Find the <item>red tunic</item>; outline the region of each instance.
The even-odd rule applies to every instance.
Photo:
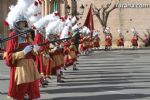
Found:
[[[133,47],[134,46],[138,46],[138,36],[133,36],[131,42]]]
[[[37,67],[39,71],[39,73],[44,74],[46,74],[46,67],[43,63],[43,55],[44,54],[40,53],[36,56],[36,58],[35,62]],[[34,45],[36,45],[44,42],[44,37],[41,33],[37,33],[35,36],[34,41]],[[44,50],[44,46],[41,46],[40,48],[40,52],[43,52]]]
[[[65,43],[64,52],[65,56],[64,57],[64,61],[65,67],[69,67],[69,66],[73,65],[73,63],[77,60],[76,51],[77,51],[75,45],[72,44],[68,42],[69,43]]]
[[[60,68],[64,66],[64,62],[62,58],[63,56],[62,57],[63,51],[62,49],[58,49],[54,51],[51,53],[52,60],[53,59],[52,63],[53,65],[52,70],[52,74],[55,75],[56,75],[56,71],[59,69],[62,69]]]
[[[93,39],[91,37],[89,40],[89,48],[93,49],[91,48],[93,48]]]
[[[112,46],[112,36],[110,34],[106,34],[105,37],[105,46]]]
[[[26,94],[27,92],[30,97],[30,99],[40,98],[38,97],[40,97],[39,86],[39,82],[38,80],[30,83],[25,83],[18,85],[17,86],[17,82],[15,80],[15,75],[16,71],[17,61],[14,62],[16,63],[12,63],[13,61],[12,54],[18,51],[20,51],[24,49],[24,46],[25,48],[28,44],[29,43],[24,43],[18,44],[18,37],[12,39],[8,41],[7,40],[6,47],[6,54],[7,52],[6,61],[6,66],[7,64],[10,68],[10,80],[9,87],[8,96],[12,97],[13,98],[18,100],[22,100],[23,99],[25,94]],[[28,53],[25,57],[24,59],[33,59],[35,58],[33,54],[32,56],[32,53]],[[16,34],[15,32],[11,32],[9,35],[9,37],[10,37]]]
[[[124,38],[122,37],[123,38],[120,37],[117,41],[117,46],[124,46]]]
[[[84,37],[83,40],[83,51],[86,51],[88,48],[88,43],[87,38]]]
[[[6,65],[10,67],[10,81],[9,85],[8,96],[9,96],[13,97],[14,95],[14,90],[16,85],[14,79],[15,81],[15,76],[14,78],[16,69],[15,65],[16,67],[16,65],[11,63],[12,61],[12,53],[15,52],[15,51],[18,46],[18,41],[17,43],[18,39],[17,37],[13,39],[12,39],[8,41],[7,40],[6,47],[7,56],[6,59]],[[16,34],[15,32],[11,32],[9,35],[9,37],[10,37]]]
[[[98,37],[97,36],[95,40],[94,41],[94,45],[93,43],[94,47],[100,47],[100,43],[98,42],[100,42],[100,38]]]
[[[50,57],[48,60],[46,57],[45,61],[46,59],[45,64],[46,62],[46,73],[45,71],[46,76],[48,76],[52,74],[52,64],[53,60],[52,62],[52,57],[50,53],[49,52],[50,48],[50,44],[49,43],[43,46],[44,47],[46,52]],[[43,42],[47,43],[49,41],[47,39]]]

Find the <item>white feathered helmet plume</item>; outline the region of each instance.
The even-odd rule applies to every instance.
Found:
[[[95,30],[93,33],[93,37],[97,36],[98,34],[99,33]]]
[[[70,37],[69,30],[69,26],[64,26],[64,27],[60,36],[60,39],[62,39]]]
[[[39,15],[34,15],[29,18],[29,23],[30,21],[31,26],[34,26],[32,25],[38,21],[38,20],[42,18],[42,15],[38,14]]]
[[[64,17],[60,17],[61,20],[56,30],[58,30],[56,31],[60,34],[65,26],[65,18]]]
[[[77,21],[78,20],[76,16],[74,16],[71,20],[72,24],[75,24]]]
[[[14,28],[14,23],[16,20],[18,16],[23,15],[21,16],[26,16],[26,13],[27,9],[30,5],[31,4],[35,1],[31,0],[18,0],[16,5],[14,6],[12,5],[8,8],[10,8],[10,13],[9,11],[8,15],[6,19],[6,22],[9,26],[10,29]]]
[[[55,32],[59,34],[59,37],[65,25],[65,18],[64,17],[60,17],[60,21],[58,25],[54,30]]]
[[[118,30],[117,30],[120,36],[123,35],[122,31],[119,27]]]
[[[70,34],[73,30],[79,27],[79,26],[77,26],[77,23],[76,26],[74,26],[74,28],[72,28],[72,26],[77,21],[77,18],[76,17],[73,17],[73,18],[70,16],[67,17],[66,21],[65,21],[64,27],[60,36],[60,39],[67,38],[70,36]],[[79,25],[79,24],[78,25]]]
[[[68,16],[65,22],[66,25],[70,27],[72,27],[72,17],[70,16]]]
[[[91,32],[89,28],[87,28],[86,33],[87,34],[89,34]]]
[[[47,38],[50,34],[54,34],[60,36],[60,33],[63,31],[65,23],[64,20],[65,22],[65,18],[64,17],[60,17],[60,19],[58,19],[58,20],[48,24],[48,26],[46,28],[46,34]]]
[[[34,1],[28,8],[26,13],[28,17],[35,15],[41,14],[42,9],[40,8],[42,8],[41,1],[39,0],[38,1]]]
[[[80,29],[82,27],[81,23],[79,23],[75,24],[72,28],[72,32],[73,31]]]
[[[91,32],[90,29],[85,26],[81,26],[80,30],[78,31],[82,34],[85,35],[87,35]]]
[[[61,20],[59,19],[56,21],[51,22],[47,25],[46,30],[46,35],[48,36],[50,34],[58,34],[55,29],[57,28],[60,23]]]
[[[134,35],[138,35],[138,33],[135,28],[134,26],[131,30]]]
[[[41,13],[42,9],[41,1],[39,0],[37,1],[33,1],[35,2],[31,4],[29,8],[28,8],[26,13],[29,18],[29,19],[31,26],[34,25],[32,24],[38,21],[38,20],[42,18],[42,17]]]
[[[83,32],[86,36],[87,35],[90,33],[90,29],[88,27],[84,26],[83,28]]]
[[[48,23],[55,21],[59,19],[59,15],[58,12],[54,12],[54,13],[48,15],[40,19],[40,20],[33,24],[34,29],[37,29],[35,28],[39,29],[48,25]]]
[[[82,28],[82,27],[81,23],[79,23],[75,24],[72,28],[72,32],[74,37],[77,33],[80,33],[80,31]]]
[[[82,29],[79,30],[80,33],[84,35],[85,35],[86,31],[86,28],[88,27],[83,26]]]
[[[131,30],[131,31],[135,36],[137,33],[137,32],[134,26]]]
[[[106,27],[104,32],[107,34],[111,33],[110,32],[110,27]]]

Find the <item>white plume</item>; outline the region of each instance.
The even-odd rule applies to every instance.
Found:
[[[74,31],[82,27],[81,24],[82,23],[78,23],[76,24],[72,27],[72,31]]]
[[[57,15],[56,17],[54,13],[49,15],[48,15],[42,18],[38,21],[35,23],[34,24],[35,27],[39,29],[40,28],[44,27],[48,25],[48,23],[58,20],[59,18]]]
[[[57,28],[54,29],[57,34],[58,32],[58,34],[62,32],[63,29],[65,24],[64,23],[63,21],[59,21],[61,22],[59,23]]]
[[[106,27],[105,31],[106,33],[110,33],[110,27]]]
[[[68,38],[69,37],[68,33],[69,31],[69,27],[67,26],[65,26],[60,36],[60,39]]]
[[[69,15],[66,21],[65,20],[65,25],[70,26],[68,27],[72,27],[71,17]]]
[[[82,29],[80,29],[80,33],[84,34],[85,35],[89,34],[91,32],[90,29],[85,26],[84,25]]]
[[[32,3],[29,8],[28,8],[26,13],[28,17],[32,16],[36,14],[39,15],[37,14],[41,14],[42,8],[42,7],[39,3],[37,6],[33,3]]]
[[[93,32],[93,36],[94,38],[97,34],[98,36],[98,32],[96,31]]]
[[[14,6],[12,5],[8,8],[10,8],[10,12],[9,12],[7,17],[6,20],[8,23],[10,28],[13,28],[13,24],[18,16],[21,15],[27,16],[26,15],[26,13],[24,13],[28,10],[27,9],[30,5],[31,4],[35,1],[33,0],[18,0],[16,5]]]
[[[135,32],[136,31],[134,27],[130,30],[133,32]]]
[[[90,29],[85,26],[84,26],[81,32],[84,34],[86,34],[90,33]]]
[[[74,30],[78,29],[79,25],[78,27],[78,24],[76,24],[72,27],[72,31],[76,31]]]
[[[40,15],[34,16],[34,15],[29,18],[29,19],[31,26],[40,19],[42,18],[42,15]]]
[[[71,20],[72,24],[74,24],[77,20],[78,19],[74,16]]]
[[[57,28],[60,23],[61,20],[60,19],[56,20],[58,21],[50,22],[46,28],[46,35],[48,36],[50,34],[58,34],[55,29]]]
[[[86,34],[89,34],[91,32],[89,28],[86,30]]]

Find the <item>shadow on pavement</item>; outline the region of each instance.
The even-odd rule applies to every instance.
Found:
[[[143,98],[150,97],[150,94],[111,94],[107,95],[102,95],[92,96],[88,96],[74,97],[65,97],[55,98],[51,100],[123,100],[134,99],[141,98],[142,99]],[[45,100],[50,100],[48,99],[42,99]]]

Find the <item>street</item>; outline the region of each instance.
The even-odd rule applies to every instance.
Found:
[[[146,50],[142,49],[144,50],[125,50],[103,51],[95,51],[88,56],[80,56],[79,59],[79,64],[77,65],[80,70],[78,71],[73,71],[71,67],[67,69],[64,73],[65,81],[65,83],[57,83],[56,81],[56,77],[52,75],[52,79],[48,81],[50,81],[49,85],[45,88],[41,88],[41,99],[39,100],[150,100],[150,50]],[[7,95],[8,86],[9,82],[9,68],[5,66],[5,62],[4,61],[0,61],[0,100],[8,100]]]

